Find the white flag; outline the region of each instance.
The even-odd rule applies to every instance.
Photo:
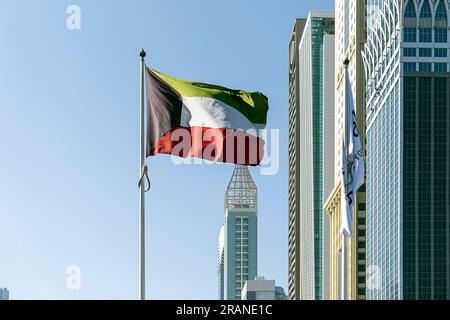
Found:
[[[345,125],[345,129],[347,132],[347,143],[348,149],[346,153],[343,142],[343,151],[342,188],[341,227],[341,232],[348,237],[352,237],[353,233],[352,219],[356,193],[359,188],[364,182],[364,169],[363,156],[358,128],[356,118],[354,100],[348,74],[346,70],[346,75],[347,117]]]

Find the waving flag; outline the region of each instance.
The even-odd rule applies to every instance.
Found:
[[[264,142],[260,136],[260,130],[265,128],[268,109],[268,99],[262,93],[228,89],[220,86],[176,79],[146,67],[147,97],[147,156],[154,156],[160,154],[169,154],[181,157],[196,157],[217,162],[225,162],[246,165],[257,165],[261,162],[264,152]]]
[[[355,109],[354,100],[347,70],[346,71],[346,94],[347,98],[346,109],[346,119],[345,128],[346,132],[343,145],[343,168],[342,172],[343,188],[341,215],[341,232],[348,237],[352,237],[353,231],[352,221],[353,215],[353,209],[355,201],[355,195],[359,188],[364,182],[364,169],[363,156],[357,123]]]

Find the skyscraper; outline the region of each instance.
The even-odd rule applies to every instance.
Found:
[[[9,290],[6,288],[0,288],[0,300],[9,300]]]
[[[257,188],[246,166],[236,165],[233,174],[227,188],[225,196],[225,213],[224,236],[224,296],[225,300],[240,300],[242,289],[246,281],[250,279],[254,279],[257,275]]]
[[[340,299],[341,273],[341,259],[342,235],[340,231],[341,221],[341,194],[342,150],[346,94],[345,89],[345,69],[344,60],[348,62],[348,73],[355,104],[355,108],[360,134],[363,151],[365,150],[364,126],[365,120],[365,85],[363,61],[361,51],[364,45],[366,33],[366,8],[365,1],[357,0],[335,0],[336,17],[335,66],[334,82],[335,90],[334,139],[334,168],[332,173],[334,180],[334,188],[327,190],[326,199],[326,209],[328,213],[329,229],[329,281],[329,299]],[[365,283],[366,277],[365,269],[366,261],[366,242],[365,231],[366,203],[365,187],[363,184],[356,196],[355,212],[353,216],[353,231],[354,237],[346,240],[346,272],[347,276],[346,289],[346,299],[365,299],[366,295]]]
[[[323,58],[324,54],[324,41],[332,39],[326,36],[334,34],[334,14],[325,12],[310,12],[307,21],[301,19],[296,21],[290,42],[289,109],[289,237],[289,299],[323,299],[323,217],[324,213],[323,176],[324,165],[323,150],[323,118],[324,112],[333,112],[324,108],[325,103],[324,94],[324,85],[330,84],[324,81],[324,72],[334,74],[334,67],[329,70],[324,70]],[[331,85],[327,96],[333,95],[334,89]]]
[[[225,242],[224,225],[222,225],[220,229],[218,247],[218,299],[220,300],[224,300],[224,248]]]
[[[296,19],[289,44],[289,140],[288,145],[289,161],[288,166],[289,171],[288,184],[288,295],[290,300],[300,299],[300,235],[300,159],[299,136],[300,127],[299,120],[299,107],[300,91],[299,80],[300,76],[299,63],[299,45],[307,19]]]
[[[367,0],[367,40],[364,51],[367,83],[366,99],[367,181],[367,298],[372,299],[450,299],[450,94],[449,52],[450,48],[448,33],[449,4],[447,0],[391,0],[387,1]]]
[[[335,101],[333,91],[335,86],[334,77],[330,76],[323,79],[323,116],[322,120],[323,134],[323,179],[322,206],[324,205],[335,184],[334,174],[335,166],[335,121]],[[323,254],[322,265],[323,265],[322,272],[323,278],[322,282],[323,290],[323,299],[329,300],[330,272],[330,225],[326,210],[323,208],[323,234],[323,243],[322,250]],[[335,34],[324,34],[323,43],[323,72],[325,75],[327,71],[335,69]]]

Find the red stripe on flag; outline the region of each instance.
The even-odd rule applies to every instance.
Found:
[[[195,126],[193,127],[184,127],[180,126],[168,132],[156,141],[155,148],[151,150],[149,156],[155,156],[159,154],[169,154],[180,157],[195,157],[215,162],[222,162],[254,166],[259,165],[262,160],[264,153],[264,140],[241,130],[219,128],[221,129]]]

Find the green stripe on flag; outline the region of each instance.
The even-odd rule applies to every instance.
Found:
[[[266,124],[267,118],[267,113],[269,108],[267,96],[259,92],[248,92],[240,90],[235,90],[216,85],[177,79],[166,75],[149,68],[153,72],[164,81],[176,90],[181,96],[190,97],[210,97],[221,101],[238,110],[239,111],[254,124]]]

